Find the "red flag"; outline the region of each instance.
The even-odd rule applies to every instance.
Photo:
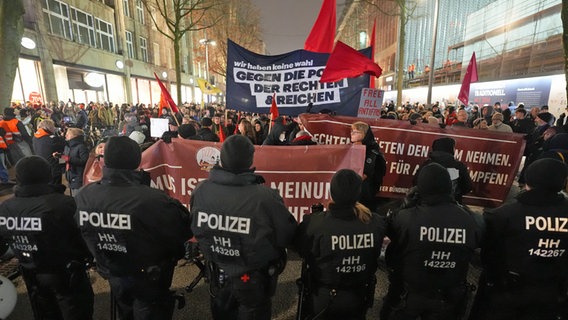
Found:
[[[220,142],[224,142],[226,138],[224,130],[221,124],[219,126],[219,130],[218,134],[220,141]]]
[[[320,81],[321,83],[328,82],[335,82],[347,78],[354,78],[366,73],[379,78],[383,70],[372,60],[361,53],[340,41],[338,41],[328,60]]]
[[[376,28],[376,20],[375,18],[371,35],[370,44],[372,52],[371,55],[372,58],[371,58],[374,62],[376,48],[375,48]],[[371,88],[375,88],[375,82],[376,78],[374,77],[370,77],[370,83],[369,87]]]
[[[156,80],[157,80],[161,90],[161,92],[164,97],[166,101],[169,105],[171,109],[174,113],[178,113],[179,111],[169,92],[166,88],[162,82],[155,73],[154,73]]]
[[[329,53],[333,50],[333,45],[335,40],[336,24],[336,0],[324,0],[318,16],[308,37],[305,42],[304,49],[312,52]]]
[[[475,52],[473,52],[472,56],[468,65],[460,90],[458,97],[459,101],[466,105],[469,103],[470,84],[478,81],[477,67],[476,58]]]
[[[159,107],[158,116],[161,116],[163,111],[164,106],[165,107],[169,107],[167,102],[163,93],[161,93],[160,96],[160,100],[158,106]]]
[[[276,104],[275,97],[276,99],[275,93],[273,93],[273,97],[270,109],[271,120],[273,121],[274,120],[277,118],[278,118],[279,114],[278,108]]]
[[[239,112],[237,120],[233,134],[238,134],[239,132],[239,128],[238,130],[240,119],[241,121],[241,116],[240,112]]]

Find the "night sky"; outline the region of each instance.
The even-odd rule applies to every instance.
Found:
[[[284,53],[303,48],[304,43],[316,19],[322,4],[324,0],[253,0],[253,3],[261,10],[261,24],[268,54],[273,55]],[[337,0],[337,18],[339,19],[344,6],[344,0]]]

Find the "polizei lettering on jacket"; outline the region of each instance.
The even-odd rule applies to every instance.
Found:
[[[466,229],[448,228],[430,227],[420,226],[420,241],[436,242],[441,243],[445,243],[466,244]]]
[[[131,222],[130,215],[125,214],[109,213],[90,212],[83,211],[79,211],[79,221],[80,227],[87,223],[94,227],[104,228],[108,229],[131,230]]]
[[[215,214],[211,213],[201,212],[201,210],[198,214],[197,227],[201,227],[203,225],[207,225],[208,228],[221,231],[233,232],[234,233],[249,234],[250,230],[251,219],[249,218]]]
[[[7,230],[28,231],[42,231],[42,223],[41,218],[37,217],[0,217],[0,226],[4,226]]]
[[[526,230],[530,230],[531,228],[535,228],[539,231],[560,232],[568,232],[568,218],[564,217],[549,217],[535,216],[537,217],[529,216],[525,216],[525,226]]]
[[[374,235],[371,233],[367,233],[363,234],[343,235],[331,235],[331,242],[332,250],[348,250],[359,249],[370,248],[374,247]]]

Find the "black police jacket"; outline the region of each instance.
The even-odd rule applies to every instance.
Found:
[[[295,247],[309,266],[311,279],[315,286],[322,286],[341,289],[350,289],[363,288],[375,274],[385,232],[385,220],[373,212],[369,223],[363,223],[356,217],[352,206],[339,206],[331,204],[330,211],[305,215],[303,220],[299,227],[295,241]]]
[[[250,171],[237,174],[216,166],[211,171],[208,179],[201,182],[192,193],[190,203],[192,220],[191,227],[194,234],[198,241],[199,247],[207,260],[216,263],[230,276],[234,276],[268,267],[272,261],[279,259],[283,248],[291,245],[297,224],[295,219],[285,206],[283,201],[277,191],[263,185],[264,179]]]
[[[492,282],[501,283],[508,281],[508,277],[515,277],[514,281],[520,281],[530,284],[562,283],[568,279],[566,271],[568,267],[568,201],[563,195],[554,193],[544,193],[537,190],[529,190],[518,195],[515,201],[495,209],[487,210],[484,214],[486,225],[486,239],[482,248],[482,262],[486,270],[488,281]]]
[[[68,263],[72,261],[83,261],[91,257],[74,220],[76,206],[72,197],[63,194],[65,187],[61,185],[57,186],[45,184],[36,184],[38,185],[15,186],[15,197],[5,200],[0,207],[0,236],[2,240],[10,243],[20,263],[24,268],[46,273],[58,273],[64,271]]]
[[[192,237],[190,228],[188,211],[180,202],[161,191],[142,184],[140,172],[132,170],[111,169],[104,167],[102,180],[83,187],[75,198],[77,205],[76,219],[83,237],[96,260],[99,273],[106,278],[110,276],[138,276],[151,266],[156,266],[175,261],[184,255],[184,243]]]
[[[390,269],[408,285],[409,290],[420,291],[444,289],[448,289],[465,283],[469,263],[475,248],[479,247],[481,239],[481,226],[475,219],[473,214],[451,200],[451,195],[427,198],[422,199],[420,204],[400,211],[389,218],[387,229],[387,235],[391,240],[386,252],[386,262]]]

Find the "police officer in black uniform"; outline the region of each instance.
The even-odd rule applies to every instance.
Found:
[[[295,245],[307,266],[303,271],[302,279],[307,287],[306,305],[302,307],[302,319],[364,319],[368,308],[372,306],[375,288],[375,274],[385,231],[385,223],[383,219],[358,202],[362,186],[362,178],[355,172],[349,169],[341,169],[333,176],[330,189],[333,202],[330,203],[328,211],[305,216],[299,227],[295,241]]]
[[[419,174],[417,188],[419,196],[417,202],[391,216],[387,228],[387,235],[391,240],[386,253],[386,261],[391,273],[389,291],[384,301],[381,319],[420,319],[424,320],[445,319],[459,319],[465,309],[467,298],[467,287],[466,279],[469,263],[474,251],[478,247],[481,236],[480,224],[471,213],[456,203],[452,196],[452,185],[448,171],[436,162],[423,167]],[[390,316],[384,311],[393,308]]]
[[[74,220],[76,206],[72,197],[64,195],[65,187],[61,185],[49,185],[52,179],[50,165],[46,160],[38,156],[32,156],[21,159],[16,166],[16,179],[15,196],[3,202],[0,207],[0,236],[3,241],[9,242],[18,259],[34,315],[34,319],[92,319],[93,311],[93,292],[86,272],[85,263],[91,256],[82,238]]]
[[[221,164],[212,169],[208,179],[199,184],[193,192],[191,197],[192,229],[198,241],[199,248],[208,262],[211,291],[211,308],[214,319],[271,319],[271,298],[275,292],[278,274],[282,271],[285,263],[284,248],[292,243],[297,224],[295,219],[287,209],[277,191],[262,185],[264,179],[254,173],[253,163],[254,146],[246,136],[234,135],[226,139],[222,145],[220,158]]]
[[[89,249],[95,257],[99,274],[109,281],[112,292],[115,298],[120,319],[155,320],[172,318],[174,303],[174,297],[169,289],[176,263],[184,255],[184,242],[191,238],[188,210],[178,201],[170,197],[161,191],[142,184],[142,171],[136,171],[141,161],[141,152],[137,143],[125,136],[110,138],[106,144],[104,155],[103,180],[84,186],[75,198],[77,205],[76,219]]]
[[[568,267],[568,201],[560,192],[566,184],[567,169],[565,164],[557,160],[548,158],[534,161],[527,169],[525,176],[527,190],[518,194],[515,201],[484,213],[487,231],[486,238],[482,247],[482,261],[484,270],[480,278],[479,289],[470,318],[484,320],[502,319],[529,320],[568,319],[567,309]]]

